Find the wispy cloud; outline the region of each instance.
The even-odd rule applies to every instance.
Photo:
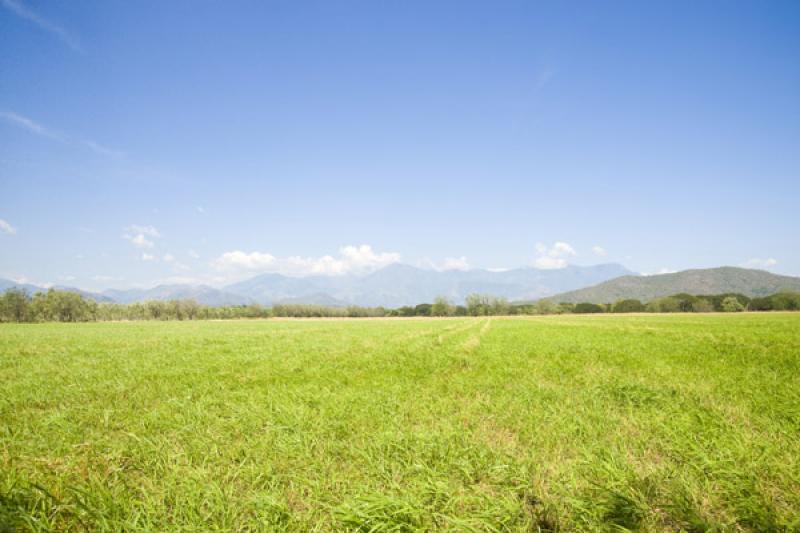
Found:
[[[443,272],[441,271],[457,270],[466,271],[471,269],[471,266],[465,256],[459,257],[446,257],[442,262],[436,262],[428,258],[423,258],[417,262],[417,266]]]
[[[122,281],[126,278],[122,277],[113,276],[105,275],[94,275],[91,280],[104,282],[111,281]]]
[[[131,225],[126,227],[122,236],[125,239],[129,241],[138,248],[145,249],[153,248],[155,244],[153,239],[160,238],[161,234],[155,227],[147,225]],[[145,261],[154,259],[154,257],[146,253],[142,255]],[[143,256],[149,256],[146,258]]]
[[[154,226],[150,225],[134,225],[127,226],[126,231],[130,232],[141,233],[153,237],[157,238],[161,237],[160,232]]]
[[[0,111],[0,118],[9,123],[17,126],[37,135],[45,137],[62,142],[66,142],[67,140],[65,136],[42,125],[29,118],[11,111]]]
[[[576,256],[577,254],[573,247],[569,244],[564,242],[556,242],[550,247],[542,243],[536,243],[536,251],[538,256],[533,263],[535,267],[542,269],[557,269],[564,268],[568,265],[567,258],[572,256]]]
[[[6,221],[2,219],[0,219],[0,233],[4,233],[10,235],[15,235],[17,232],[16,228]]]
[[[655,272],[641,272],[640,274],[643,276],[652,276],[656,275],[673,274],[677,272],[677,270],[664,267]]]
[[[76,37],[59,25],[42,17],[30,9],[18,0],[0,0],[0,4],[7,9],[11,11],[21,18],[31,21],[42,29],[56,36],[63,42],[75,51],[84,52]]]
[[[450,257],[446,258],[441,266],[441,270],[461,270],[465,271],[470,269],[470,265],[465,255],[460,257]]]
[[[12,111],[0,111],[0,119],[34,134],[56,141],[66,144],[79,144],[89,149],[98,154],[108,157],[119,158],[125,156],[124,152],[106,147],[92,140],[76,138],[71,137],[39,123],[28,117]]]
[[[773,258],[752,258],[745,262],[740,265],[745,268],[768,269],[777,265],[778,261]]]
[[[102,145],[96,142],[89,140],[83,140],[83,144],[90,149],[98,154],[114,158],[118,158],[122,157],[126,154],[119,150],[109,148]]]
[[[599,246],[596,245],[591,248],[592,253],[599,257],[604,257],[608,255],[608,252],[603,247]]]
[[[25,276],[8,276],[11,280],[18,284],[27,284],[36,286],[42,288],[49,288],[55,285],[51,282],[45,282],[34,280]]]

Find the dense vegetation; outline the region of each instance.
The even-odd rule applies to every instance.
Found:
[[[800,520],[800,313],[733,314],[615,315],[424,320],[151,322],[5,325],[0,328],[0,531],[393,531],[798,531]]]
[[[71,322],[137,320],[186,320],[285,317],[303,318],[326,317],[334,318],[443,316],[488,316],[648,312],[720,312],[788,310],[800,310],[800,293],[783,292],[760,298],[750,298],[742,294],[694,295],[683,293],[656,299],[646,303],[633,299],[624,299],[614,303],[602,304],[583,302],[576,304],[562,302],[557,304],[549,300],[541,300],[533,304],[511,304],[504,299],[487,295],[473,294],[467,297],[466,305],[454,305],[444,298],[438,298],[431,304],[426,303],[394,309],[355,306],[339,307],[305,304],[277,304],[269,308],[256,304],[244,306],[206,306],[190,300],[151,301],[131,304],[99,303],[73,292],[54,290],[36,293],[31,297],[26,291],[10,289],[0,295],[0,322]]]

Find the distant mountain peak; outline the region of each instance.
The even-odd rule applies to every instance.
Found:
[[[750,297],[767,295],[784,290],[800,291],[800,278],[780,275],[761,270],[726,266],[708,269],[691,269],[678,272],[643,276],[623,276],[600,283],[596,285],[554,295],[551,299],[559,302],[580,303],[578,302],[609,303],[624,299],[638,299],[644,301],[679,293],[706,294],[740,293]]]

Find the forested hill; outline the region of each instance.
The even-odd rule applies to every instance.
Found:
[[[562,293],[546,298],[555,302],[577,303],[581,302],[602,303],[614,302],[626,299],[637,299],[643,301],[679,293],[687,293],[697,295],[712,294],[737,293],[752,297],[763,296],[785,290],[800,291],[800,278],[773,274],[765,271],[732,267],[718,267],[720,268],[687,270],[675,273],[646,276],[623,276],[589,287]]]

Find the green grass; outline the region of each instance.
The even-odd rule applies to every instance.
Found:
[[[691,531],[792,531],[800,527],[800,314],[583,316],[493,319],[262,321],[0,325],[0,530],[185,531],[431,530],[476,531],[598,530]]]

